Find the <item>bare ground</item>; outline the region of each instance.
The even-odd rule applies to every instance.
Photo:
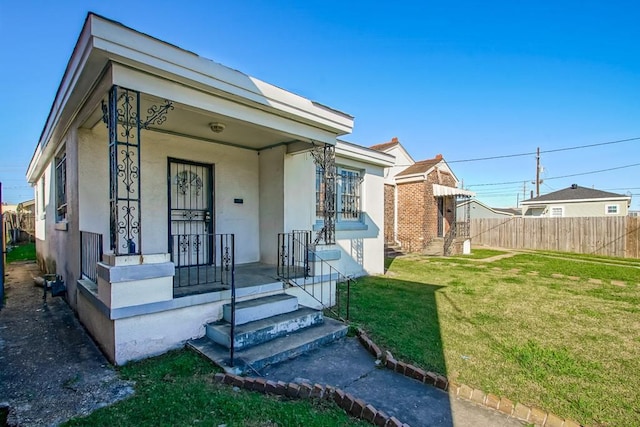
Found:
[[[98,408],[108,405],[133,393],[132,385],[119,379],[114,370],[79,323],[72,310],[62,298],[53,298],[49,295],[45,304],[42,298],[42,288],[34,286],[33,277],[40,274],[37,265],[32,262],[8,264],[5,280],[6,303],[0,312],[0,406],[9,407],[7,424],[23,426],[46,426],[57,425],[72,417],[86,415]],[[0,426],[4,418],[0,412]]]

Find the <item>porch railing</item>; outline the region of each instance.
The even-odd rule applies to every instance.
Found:
[[[311,231],[294,231],[290,233],[278,233],[279,262],[277,270],[278,277],[286,284],[298,287],[320,304],[324,309],[330,312],[337,318],[343,321],[349,321],[350,295],[350,288],[354,278],[343,274],[321,257],[320,253],[315,251],[311,241]]]
[[[195,293],[211,291],[213,287],[229,289],[233,283],[233,275],[235,271],[234,248],[234,234],[224,234],[201,233],[199,234],[180,234],[172,235],[170,249],[171,257],[175,267],[174,284],[174,291],[179,290],[187,292],[191,290]]]
[[[456,237],[459,238],[469,238],[470,236],[470,222],[466,221],[460,221],[456,222]]]
[[[229,366],[234,367],[235,337],[236,293],[235,280],[235,234],[219,234],[203,233],[201,234],[179,234],[171,236],[171,256],[175,266],[174,285],[174,295],[177,288],[183,288],[188,287],[195,288],[195,293],[211,291],[218,284],[224,289],[231,289],[231,304]]]
[[[80,247],[81,259],[81,276],[97,283],[97,264],[102,261],[103,249],[103,235],[98,233],[84,231],[80,231],[80,237],[81,243]]]

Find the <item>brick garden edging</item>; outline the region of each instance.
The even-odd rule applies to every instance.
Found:
[[[265,380],[264,378],[244,377],[227,373],[216,373],[214,379],[218,382],[250,391],[254,391],[265,394],[284,396],[289,398],[306,399],[315,399],[333,401],[349,415],[366,421],[378,427],[409,427],[409,425],[401,422],[395,417],[390,417],[382,411],[378,411],[372,406],[342,390],[329,385],[324,386],[319,384],[311,385],[307,383],[299,383]]]
[[[396,360],[389,351],[382,352],[379,346],[372,341],[361,328],[357,328],[357,335],[362,345],[387,368],[403,375],[417,380],[425,384],[433,386],[448,392],[452,396],[461,398],[508,415],[523,421],[529,422],[541,427],[580,427],[579,423],[569,419],[564,419],[536,407],[530,407],[493,394],[488,394],[482,391],[454,381],[449,381],[445,376],[424,370],[401,361]]]

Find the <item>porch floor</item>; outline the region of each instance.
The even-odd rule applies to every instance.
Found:
[[[254,287],[276,283],[281,283],[281,281],[277,276],[277,266],[258,262],[242,264],[235,266],[235,281],[236,289]],[[223,284],[219,282],[203,283],[192,285],[174,287],[174,298],[198,294],[229,290],[231,285]]]

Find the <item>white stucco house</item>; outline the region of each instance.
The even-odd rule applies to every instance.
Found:
[[[578,186],[577,184],[573,184],[566,188],[533,198],[521,202],[522,216],[527,217],[592,217],[627,216],[632,196],[623,195],[591,188]]]
[[[166,351],[209,334],[207,325],[227,319],[227,308],[248,299],[272,296],[292,296],[302,305],[316,309],[336,304],[336,282],[349,277],[383,272],[384,168],[393,165],[393,156],[339,140],[353,129],[352,116],[302,97],[90,12],[66,68],[26,176],[35,189],[37,254],[42,267],[65,278],[68,302],[111,361],[118,364]]]

